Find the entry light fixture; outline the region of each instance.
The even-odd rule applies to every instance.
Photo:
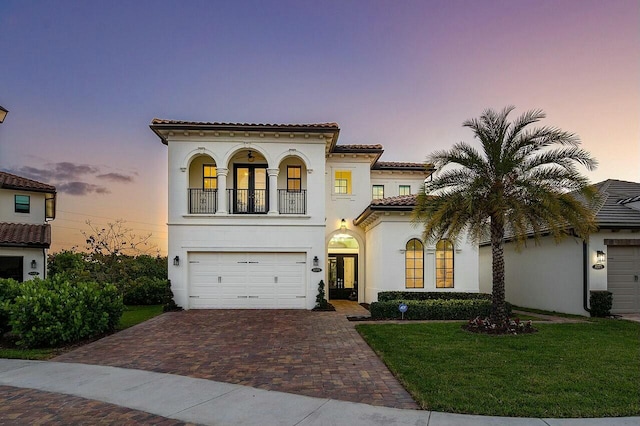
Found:
[[[180,260],[179,256],[175,256],[173,260],[173,265],[175,266],[179,266],[180,262]]]
[[[32,269],[36,269],[37,267],[37,262],[34,258],[34,260],[32,260],[30,264],[31,268]]]
[[[598,250],[596,253],[596,258],[598,263],[603,263],[606,259],[606,255],[604,251]]]
[[[0,106],[0,124],[3,123],[5,118],[8,113],[8,109],[7,111],[4,107]]]
[[[253,162],[255,159],[255,158],[251,150],[248,151],[248,155],[247,157],[249,162]]]
[[[341,224],[340,228],[341,232],[345,232],[346,230],[346,221],[343,217],[343,219],[341,219]]]
[[[318,267],[319,265],[319,260],[318,256],[314,256],[313,261],[313,265],[314,267]]]

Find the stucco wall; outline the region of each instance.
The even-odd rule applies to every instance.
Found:
[[[367,275],[365,293],[365,301],[369,303],[377,300],[377,293],[381,291],[431,291],[478,292],[478,252],[475,246],[463,240],[456,243],[454,257],[454,288],[435,288],[435,244],[426,244],[424,256],[424,289],[405,289],[405,252],[406,244],[410,239],[415,238],[422,240],[420,228],[411,224],[410,213],[403,216],[396,214],[384,216],[368,228],[366,233],[367,263]]]
[[[46,251],[41,248],[22,248],[0,247],[0,256],[10,256],[23,257],[23,281],[29,280],[37,277],[40,278],[45,278],[45,276],[47,265]],[[31,261],[35,259],[37,264],[35,269],[31,269]],[[37,275],[31,275],[28,273],[37,273]]]
[[[582,241],[575,238],[567,238],[556,245],[552,237],[544,237],[537,246],[533,240],[527,241],[527,246],[518,252],[514,243],[507,243],[504,248],[505,268],[505,296],[507,301],[520,306],[581,315],[587,315],[583,308],[583,254]],[[481,281],[480,288],[482,292],[492,293],[491,246],[480,247],[480,273]]]
[[[12,223],[39,224],[45,223],[45,193],[25,191],[0,189],[0,221]],[[30,213],[19,213],[15,212],[15,195],[25,195],[30,197]]]

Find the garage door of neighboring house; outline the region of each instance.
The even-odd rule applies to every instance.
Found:
[[[306,309],[306,253],[258,253],[207,252],[207,253],[189,253],[189,296],[191,308],[242,308],[265,309],[273,308],[294,309]]]
[[[612,313],[616,314],[629,313],[640,313],[640,246],[608,246],[607,260],[608,268],[607,276],[608,284],[608,289],[613,295],[613,300]]]

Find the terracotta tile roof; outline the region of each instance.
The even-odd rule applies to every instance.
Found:
[[[368,153],[375,152],[373,153],[383,152],[383,146],[379,144],[372,145],[356,144],[350,145],[335,145],[332,152],[339,153]]]
[[[404,206],[413,207],[416,205],[417,195],[405,195],[372,200],[370,207],[393,207]]]
[[[0,188],[7,189],[16,189],[39,192],[56,192],[56,188],[54,186],[43,183],[8,173],[0,171]]]
[[[34,247],[49,248],[51,243],[51,230],[50,225],[46,224],[39,225],[37,224],[24,224],[6,223],[0,222],[0,246],[21,247]]]
[[[152,121],[151,125],[169,125],[192,126],[202,126],[219,127],[224,128],[228,127],[232,128],[239,127],[245,128],[252,127],[262,128],[271,127],[275,128],[298,129],[316,128],[319,129],[337,129],[339,128],[338,124],[334,122],[324,123],[298,124],[280,124],[258,123],[238,123],[216,122],[187,121],[177,120],[171,120],[155,118]]]
[[[424,171],[433,171],[433,166],[429,164],[422,163],[408,162],[386,162],[378,161],[373,165],[372,170],[401,170]]]

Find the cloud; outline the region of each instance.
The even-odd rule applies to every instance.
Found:
[[[106,174],[96,175],[97,178],[109,180],[114,182],[127,183],[131,183],[133,182],[133,178],[134,177],[125,175],[118,173],[108,173]]]
[[[87,195],[92,193],[103,194],[107,194],[111,192],[105,187],[84,182],[74,181],[72,182],[68,182],[56,185],[56,189],[60,192],[63,192],[72,195],[76,195],[80,196]]]
[[[93,178],[118,183],[133,183],[135,172],[130,175],[115,172],[103,173],[101,169],[97,166],[87,164],[67,162],[59,162],[55,163],[47,163],[41,168],[26,166],[7,170],[8,172],[28,178],[55,185],[58,192],[81,196],[91,194],[107,194],[111,192],[106,186],[93,184],[86,181]]]

